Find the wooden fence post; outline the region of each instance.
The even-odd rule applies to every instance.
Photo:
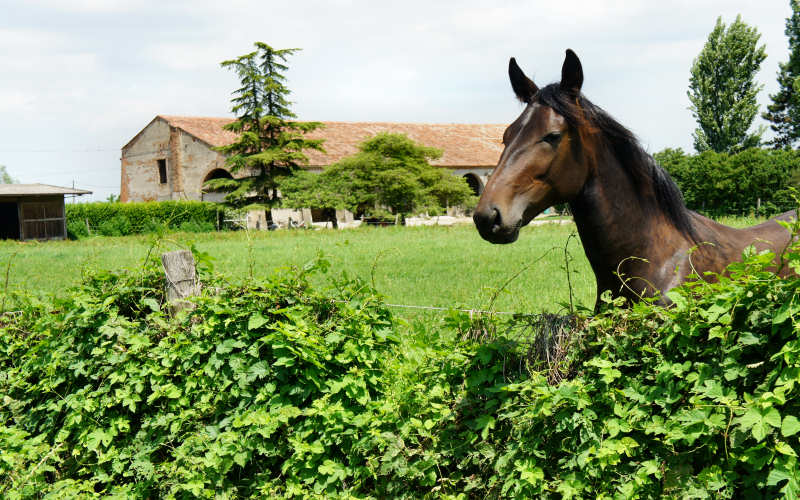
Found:
[[[191,252],[187,250],[180,250],[161,254],[161,260],[165,272],[167,291],[167,301],[170,305],[170,309],[173,315],[184,309],[190,308],[194,308],[193,303],[183,300],[191,296],[198,295],[200,291],[200,285],[196,275],[194,258]]]

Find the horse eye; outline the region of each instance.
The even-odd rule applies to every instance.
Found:
[[[551,132],[542,138],[542,141],[546,142],[552,146],[554,147],[557,146],[561,138],[561,133],[557,132]]]

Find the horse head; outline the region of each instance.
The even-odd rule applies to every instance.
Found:
[[[579,102],[583,73],[580,61],[572,50],[567,49],[560,82],[541,89],[523,73],[513,57],[509,63],[509,75],[512,87],[519,100],[526,105],[519,117],[505,130],[503,138],[504,150],[481,196],[473,217],[480,236],[493,243],[510,243],[516,241],[520,229],[547,208],[557,204],[569,202],[579,194],[590,175],[591,163],[584,149],[586,142],[583,127],[577,126],[583,123]],[[569,109],[568,117],[558,113],[546,102],[559,101],[559,109]]]

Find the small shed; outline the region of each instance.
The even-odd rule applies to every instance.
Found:
[[[36,240],[62,239],[66,238],[65,195],[77,196],[91,193],[91,191],[40,184],[0,184],[0,239]]]

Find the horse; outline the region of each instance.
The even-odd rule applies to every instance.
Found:
[[[776,271],[786,277],[791,271],[777,264],[779,255],[792,243],[789,231],[776,221],[789,221],[798,214],[791,211],[753,227],[737,229],[720,224],[686,208],[679,189],[669,176],[642,147],[633,133],[580,93],[584,77],[580,60],[572,50],[567,49],[559,82],[540,88],[521,70],[514,58],[510,58],[508,71],[512,89],[525,108],[503,134],[504,150],[481,195],[473,217],[479,236],[492,243],[505,244],[517,241],[520,229],[548,207],[566,203],[570,208],[587,258],[596,277],[597,291],[595,310],[600,307],[602,294],[608,290],[613,297],[625,296],[628,303],[646,297],[655,297],[660,304],[670,304],[666,293],[692,275],[703,277],[707,272],[722,273],[728,264],[740,258],[744,250],[752,244],[757,251],[770,250],[776,254]]]

